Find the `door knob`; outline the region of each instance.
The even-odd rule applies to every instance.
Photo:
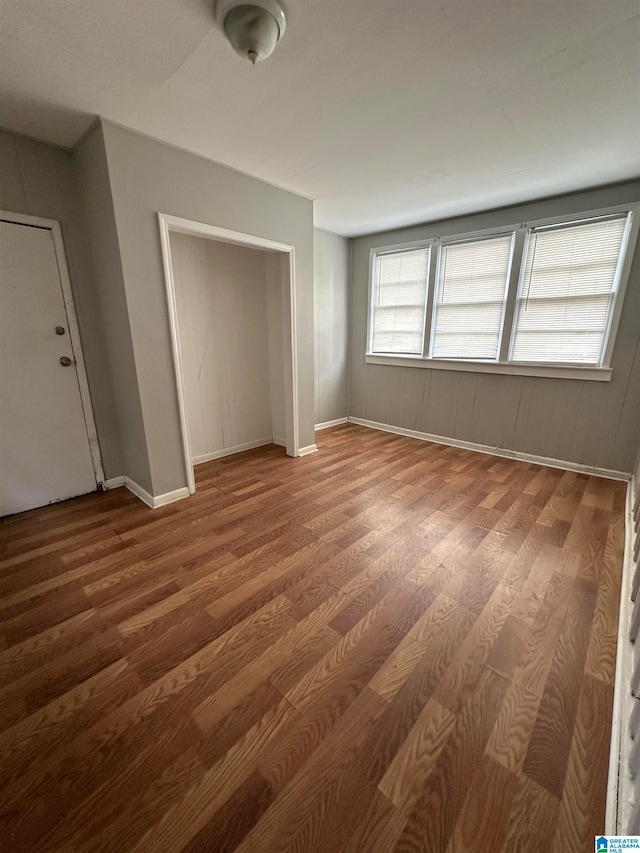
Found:
[[[63,366],[69,366],[73,363],[71,358],[67,357],[68,356],[64,356],[59,359],[59,363]]]

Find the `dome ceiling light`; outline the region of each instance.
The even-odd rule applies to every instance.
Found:
[[[269,58],[285,31],[286,23],[284,11],[277,0],[218,0],[216,8],[216,17],[218,24],[237,53],[254,63]]]

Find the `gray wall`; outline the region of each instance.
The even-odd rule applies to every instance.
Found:
[[[348,378],[349,240],[334,234],[316,229],[314,233],[314,305],[315,327],[315,424],[347,417],[348,413]]]
[[[101,314],[102,308],[96,286],[76,167],[70,152],[0,131],[0,209],[59,221],[61,226],[81,338],[104,468],[107,478],[123,474],[123,463],[114,390],[114,375],[109,361]]]
[[[350,386],[350,415],[356,417],[447,437],[594,466],[630,472],[638,449],[638,425],[640,417],[640,249],[636,249],[612,361],[613,375],[610,382],[539,378],[365,364],[368,286],[368,257],[370,249],[435,236],[467,232],[557,215],[574,213],[640,201],[640,181],[456,219],[362,237],[352,241],[352,276]]]
[[[116,475],[126,475],[148,492],[152,488],[146,449],[146,443],[124,286],[102,129],[97,125],[74,152],[78,170],[94,268],[93,289],[96,302],[96,314],[99,318],[106,343],[104,360],[113,379],[113,409],[121,447],[121,465]]]
[[[162,212],[295,246],[300,446],[314,443],[313,266],[312,202],[189,153],[136,134],[106,122],[103,127],[118,238],[151,477],[151,494],[160,495],[186,485],[170,340],[157,213]]]

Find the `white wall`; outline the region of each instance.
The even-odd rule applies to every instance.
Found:
[[[266,252],[240,246],[173,232],[170,238],[178,314],[186,406],[193,463],[203,462],[217,453],[260,441],[268,442],[272,437],[267,309]]]
[[[612,360],[613,375],[610,382],[516,376],[370,364],[365,364],[370,249],[433,237],[468,232],[542,218],[583,212],[640,201],[640,182],[632,182],[503,209],[359,238],[352,240],[352,291],[350,337],[350,416],[445,437],[607,469],[630,472],[638,449],[637,425],[640,421],[640,245],[636,248]]]
[[[322,423],[346,417],[348,413],[349,289],[349,240],[332,233],[316,229],[314,233],[314,315],[315,371],[315,424]]]

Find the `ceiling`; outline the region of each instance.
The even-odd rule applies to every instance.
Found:
[[[0,126],[70,148],[98,115],[315,199],[316,226],[350,236],[480,210],[635,177],[640,173],[640,0],[284,0],[288,30],[271,58],[253,67],[235,54],[215,24],[210,0],[0,0]]]

